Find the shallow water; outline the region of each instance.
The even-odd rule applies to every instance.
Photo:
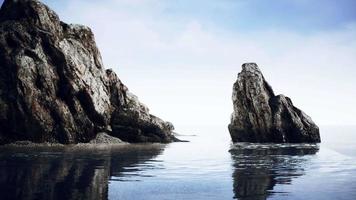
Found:
[[[231,199],[235,198],[248,200],[259,199],[354,199],[356,195],[356,146],[353,140],[356,127],[328,127],[322,128],[322,135],[323,143],[319,145],[302,144],[298,145],[259,144],[261,145],[243,143],[235,144],[230,144],[228,132],[224,127],[210,127],[197,131],[198,136],[189,136],[182,138],[192,141],[188,143],[174,143],[166,145],[157,144],[147,145],[132,145],[101,148],[79,147],[70,147],[0,148],[0,199],[152,199]]]

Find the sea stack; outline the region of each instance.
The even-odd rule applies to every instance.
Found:
[[[139,101],[137,97],[129,92],[127,88],[120,80],[113,70],[105,70],[91,30],[87,26],[67,24],[61,21],[55,12],[39,1],[35,0],[5,0],[0,11],[0,144],[22,141],[61,143],[66,144],[84,142],[88,142],[96,137],[101,132],[128,142],[171,142],[176,140],[172,133],[173,128],[172,124],[150,114],[148,108]]]
[[[271,86],[267,83],[258,67],[256,63],[246,63],[242,65],[242,70],[238,75],[237,80],[233,86],[233,93],[232,97],[234,110],[231,117],[231,122],[228,127],[233,142],[273,143],[316,143],[320,142],[319,128],[312,120],[309,116],[299,109],[293,106],[291,99],[283,95],[275,95]]]

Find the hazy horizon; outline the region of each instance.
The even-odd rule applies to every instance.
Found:
[[[57,1],[43,0],[46,4],[56,12],[64,22],[82,24],[90,27],[93,31],[106,68],[113,68],[120,78],[139,99],[149,107],[152,113],[174,124],[178,130],[183,126],[211,124],[224,125],[229,123],[232,110],[231,94],[233,85],[243,62],[254,62],[258,64],[266,79],[272,86],[276,94],[283,94],[291,98],[295,106],[307,113],[319,125],[356,125],[356,107],[352,106],[356,98],[356,14],[354,10],[356,2],[345,0],[336,2],[319,0],[311,2],[303,0],[276,1],[195,1],[188,4],[184,1],[134,0],[111,0],[97,1],[71,0]]]

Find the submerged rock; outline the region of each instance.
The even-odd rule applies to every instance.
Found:
[[[125,142],[124,142],[118,138],[116,137],[111,136],[104,132],[100,132],[102,133],[98,133],[94,139],[89,142],[91,144],[125,144]]]
[[[247,63],[242,65],[242,71],[238,74],[238,78],[233,87],[233,93],[232,97],[234,110],[231,117],[231,122],[229,126],[230,134],[233,142],[251,142],[300,143],[304,142],[309,143],[320,142],[319,128],[312,120],[311,118],[298,108],[294,107],[291,100],[283,95],[275,95],[270,85],[265,80],[261,72],[255,63]]]
[[[150,114],[148,108],[129,92],[127,88],[112,70],[105,70],[102,61],[99,51],[95,43],[94,36],[90,28],[80,25],[70,25],[60,21],[59,17],[49,8],[37,0],[5,0],[0,11],[0,143],[8,143],[21,140],[28,140],[34,142],[72,143],[87,142],[96,137],[97,133],[104,132],[128,142],[170,142],[176,140],[172,133],[173,125]]]

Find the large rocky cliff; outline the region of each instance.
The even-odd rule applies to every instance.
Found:
[[[93,33],[89,28],[81,25],[73,25],[62,22],[56,14],[45,5],[36,0],[5,0],[0,11],[0,144],[21,140],[27,140],[35,142],[74,143],[91,141],[99,132],[104,132],[128,142],[170,142],[176,140],[172,133],[173,125],[150,114],[148,108],[138,101],[137,97],[130,93],[127,88],[112,70],[105,70],[102,61],[99,51],[96,46]]]
[[[232,97],[234,110],[232,114],[229,129],[233,142],[254,142],[299,143],[308,142],[306,143],[320,142],[319,128],[312,120],[309,116],[299,109],[293,106],[292,101],[287,97],[283,95],[275,95],[270,85],[267,83],[258,67],[255,63],[247,63],[242,65],[242,71],[238,74],[238,78],[233,87],[233,93]]]

